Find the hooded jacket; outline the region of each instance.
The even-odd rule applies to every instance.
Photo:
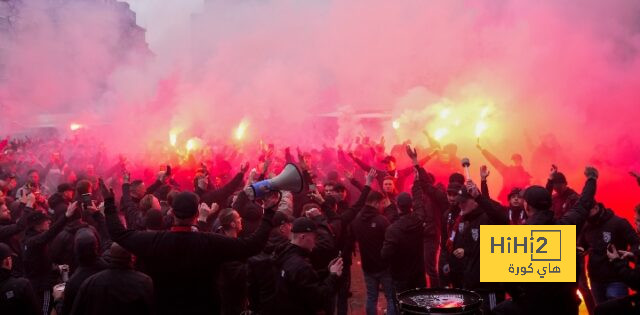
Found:
[[[280,305],[277,314],[286,315],[293,315],[316,314],[317,311],[322,309],[337,290],[338,278],[335,274],[329,274],[326,278],[321,278],[314,270],[308,259],[309,252],[306,250],[293,244],[289,244],[276,253],[276,257],[275,264],[279,266],[282,285],[285,287],[286,297]]]
[[[410,288],[423,287],[426,285],[424,276],[425,272],[424,261],[423,239],[425,226],[425,205],[423,199],[423,192],[419,181],[415,181],[412,188],[413,200],[413,212],[405,213],[401,214],[400,218],[389,226],[386,231],[383,246],[381,252],[381,256],[385,261],[389,262],[391,275],[397,284],[402,283],[406,283],[405,287],[395,289],[401,292]],[[430,220],[430,226],[435,225],[434,220]]]
[[[509,223],[505,213],[499,208],[489,199],[482,195],[475,199],[479,206],[470,212],[463,215],[460,219],[457,228],[457,232],[454,237],[452,250],[459,248],[464,248],[464,254],[462,258],[462,262],[464,273],[463,288],[467,289],[484,290],[493,290],[496,284],[480,282],[480,225],[505,225]]]
[[[27,279],[15,277],[11,275],[11,271],[6,269],[0,268],[0,314],[20,314],[31,315],[42,314],[35,294],[30,283]]]
[[[78,265],[77,258],[74,253],[74,242],[76,233],[81,229],[85,229],[92,232],[100,244],[100,237],[94,227],[79,219],[72,222],[69,222],[61,232],[52,241],[50,249],[53,262],[58,265],[65,264],[70,266],[70,274],[73,274]]]
[[[577,283],[508,283],[507,290],[513,298],[514,303],[526,314],[577,314],[579,301],[576,294],[578,287]],[[530,225],[576,225],[576,230],[580,231],[584,224],[588,215],[589,210],[593,204],[596,190],[596,179],[588,179],[586,182],[578,202],[574,204],[573,208],[566,213],[559,219],[554,219],[554,212],[550,210],[543,210],[535,212],[532,216],[528,217],[525,224]],[[579,268],[576,268],[576,279],[578,278]]]
[[[605,282],[603,283],[623,281],[615,271],[612,265],[610,264],[606,253],[608,244],[614,244],[617,250],[626,250],[629,246],[637,258],[640,253],[640,239],[628,221],[614,214],[612,210],[608,209],[604,209],[594,218],[588,218],[587,222],[580,235],[578,242],[584,249],[589,251],[588,267],[589,277],[592,282]]]
[[[358,214],[351,225],[354,236],[359,245],[361,256],[363,271],[367,273],[377,273],[388,269],[388,263],[382,259],[381,254],[386,230],[390,224],[386,217],[380,213],[377,209],[366,204],[363,209]]]
[[[107,268],[107,263],[99,255],[99,242],[95,235],[94,231],[88,228],[81,228],[75,233],[74,244],[74,254],[78,263],[78,267],[67,282],[65,288],[63,306],[60,314],[65,315],[70,314],[76,296],[80,287],[85,280],[95,274]]]
[[[153,283],[150,277],[140,272],[134,271],[127,262],[123,262],[111,259],[108,269],[95,274],[84,281],[74,301],[71,314],[92,314],[96,315],[105,314],[134,315],[155,314],[154,308],[153,291]]]
[[[48,231],[40,233],[30,228],[25,233],[25,238],[23,242],[25,275],[32,285],[34,290],[38,293],[51,289],[58,281],[59,273],[53,269],[53,263],[49,249],[49,245],[55,237],[64,227],[67,222],[67,216],[63,216],[50,226]]]

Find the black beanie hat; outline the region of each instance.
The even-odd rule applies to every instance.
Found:
[[[567,184],[567,180],[564,174],[560,172],[558,172],[553,175],[552,182],[555,184]]]
[[[524,192],[523,196],[527,203],[531,206],[538,210],[549,210],[552,204],[552,200],[551,195],[547,189],[543,187],[539,186],[529,186]]]
[[[63,193],[66,191],[74,191],[74,189],[72,185],[67,183],[63,183],[57,186],[57,192],[59,193]]]
[[[450,175],[449,179],[449,183],[457,183],[461,185],[464,185],[465,181],[465,176],[459,173],[454,173]]]
[[[315,232],[317,228],[317,227],[316,223],[312,220],[306,217],[299,217],[293,221],[292,228],[292,232],[295,233],[302,233]]]
[[[406,192],[401,192],[397,197],[397,205],[399,209],[402,213],[406,213],[409,212],[412,206],[412,198],[410,194]]]
[[[181,192],[174,198],[172,206],[174,215],[178,218],[183,219],[194,217],[198,213],[199,197],[195,193],[189,192]]]

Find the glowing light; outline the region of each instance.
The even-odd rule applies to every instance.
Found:
[[[83,125],[75,123],[71,123],[69,127],[71,131],[75,131],[79,129],[83,128]]]
[[[440,128],[436,130],[434,134],[434,139],[438,140],[438,141],[440,140],[449,133],[449,130],[446,128]]]
[[[480,115],[481,119],[483,119],[487,117],[490,112],[490,108],[491,107],[487,106],[483,108]]]
[[[242,140],[244,137],[245,136],[248,125],[248,124],[249,123],[244,120],[242,120],[236,129],[235,128],[234,135],[235,139],[240,140]]]
[[[456,119],[454,122],[454,125],[457,126],[455,127],[460,126],[461,122],[461,120],[460,119]]]
[[[488,129],[488,125],[484,122],[483,121],[479,121],[476,125],[475,132],[475,136],[478,137],[479,137]]]
[[[189,139],[188,139],[185,145],[186,150],[189,151],[195,150],[201,147],[201,141],[197,138],[191,138]]]
[[[397,128],[398,130],[400,126],[400,122],[398,120],[394,120],[392,123],[392,127],[397,130]]]
[[[445,108],[440,111],[439,115],[441,119],[445,119],[450,116],[451,112],[452,111],[448,108]]]
[[[169,135],[169,141],[171,145],[175,147],[176,146],[177,138],[177,134],[173,133],[172,131]]]

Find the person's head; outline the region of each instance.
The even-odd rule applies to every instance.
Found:
[[[133,257],[131,253],[126,250],[118,244],[114,242],[111,246],[108,257],[110,264],[115,265],[121,266],[132,267],[133,263]]]
[[[141,199],[139,203],[140,209],[143,213],[151,209],[158,210],[162,209],[161,208],[159,200],[153,195],[151,194],[147,194]]]
[[[461,212],[459,213],[462,215],[466,215],[470,213],[475,210],[478,206],[478,204],[470,194],[464,186],[458,191],[458,195],[456,198]]]
[[[176,225],[192,225],[195,221],[198,215],[199,197],[195,193],[191,192],[179,192],[173,200],[172,207],[175,218]]]
[[[10,191],[16,188],[17,184],[17,181],[15,176],[11,174],[7,173],[6,174],[2,174],[0,177],[0,189],[7,191]]]
[[[603,204],[599,202],[596,202],[591,208],[589,212],[589,218],[595,218],[599,216],[605,208]]]
[[[375,208],[379,210],[382,210],[383,201],[385,196],[381,193],[376,191],[371,191],[367,197],[365,204],[368,206]]]
[[[399,210],[400,213],[405,214],[411,212],[413,200],[410,194],[405,192],[401,192],[397,197],[397,206]]]
[[[556,172],[558,173],[555,173],[552,179],[553,186],[553,190],[557,193],[562,193],[567,190],[568,185],[567,180],[564,174],[560,172]]]
[[[136,180],[131,183],[130,194],[132,197],[140,199],[145,196],[146,191],[146,187],[143,181],[141,180]]]
[[[396,170],[396,158],[390,155],[388,156],[386,156],[382,161],[383,165],[384,163],[386,167],[386,169],[388,172],[392,172]]]
[[[395,182],[395,178],[391,177],[392,176],[388,176],[386,177],[385,177],[382,183],[382,188],[385,193],[395,193],[396,189]]]
[[[62,183],[64,184],[60,184],[57,188],[57,192],[60,193],[65,201],[70,202],[73,200],[74,196],[74,190],[73,186],[67,183]]]
[[[12,270],[13,262],[14,257],[18,257],[16,255],[7,244],[3,243],[0,243],[0,268],[8,270]]]
[[[98,240],[94,232],[89,228],[82,228],[76,231],[74,238],[74,254],[77,261],[81,264],[90,264],[96,261],[99,256],[99,247]]]
[[[450,182],[447,188],[447,198],[449,202],[449,205],[452,206],[458,205],[458,194],[460,190],[464,187],[463,185],[456,182]]]
[[[10,221],[11,219],[11,214],[9,209],[7,205],[6,206],[6,201],[4,198],[0,198],[0,221]]]
[[[545,187],[537,186],[531,186],[529,187],[521,193],[523,197],[525,210],[528,217],[532,217],[536,213],[539,211],[547,211],[551,208],[552,202],[551,194],[549,192]]]
[[[78,195],[91,194],[92,192],[92,185],[90,181],[86,180],[81,180],[77,182],[76,187],[76,188]]]
[[[336,201],[342,201],[346,200],[347,195],[347,191],[345,186],[343,184],[339,183],[330,182],[325,184],[325,195],[333,197]]]
[[[512,207],[522,207],[523,205],[524,200],[521,195],[522,190],[519,188],[513,188],[509,194],[508,195],[509,205]]]
[[[515,166],[522,166],[523,160],[522,156],[520,154],[516,153],[514,154],[513,154],[511,158],[514,163]]]
[[[287,214],[281,211],[277,211],[274,215],[272,222],[273,226],[273,230],[289,240],[291,238],[291,234],[293,218]]]
[[[51,218],[45,214],[39,211],[37,211],[30,214],[27,218],[27,226],[33,230],[39,233],[45,232],[49,230],[51,221]]]
[[[32,184],[38,185],[40,182],[40,177],[38,172],[39,171],[31,169],[33,170],[29,170],[27,174],[27,181]]]
[[[226,233],[231,233],[236,235],[241,232],[243,228],[242,223],[242,219],[238,212],[231,208],[227,208],[222,210],[219,215],[220,224]]]
[[[307,250],[312,251],[316,244],[316,231],[317,227],[316,223],[312,220],[305,217],[301,217],[294,220],[292,226],[292,238],[291,243]]]
[[[158,231],[163,230],[164,223],[163,220],[163,216],[161,211],[156,209],[149,209],[145,214],[144,222],[145,226],[146,229],[150,231]]]

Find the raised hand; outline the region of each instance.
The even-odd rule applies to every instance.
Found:
[[[66,217],[69,218],[73,216],[79,207],[78,206],[78,202],[76,201],[72,202],[74,203],[69,204],[69,205],[65,214]]]
[[[414,165],[417,165],[418,163],[418,157],[417,152],[415,148],[412,149],[410,145],[406,145],[406,151],[408,156],[412,161]]]
[[[372,184],[377,175],[377,171],[373,168],[371,168],[365,178],[365,185],[371,187]]]
[[[240,172],[242,173],[246,173],[248,171],[249,167],[249,163],[248,162],[243,164],[242,164],[240,168]]]
[[[342,275],[343,269],[343,262],[342,258],[339,257],[331,261],[329,265],[329,270],[331,274],[334,274],[338,276],[338,277]]]
[[[550,171],[549,180],[553,180],[554,176],[558,173],[558,167],[554,164],[552,164]]]
[[[480,168],[480,173],[481,179],[482,181],[486,181],[487,177],[490,175],[490,171],[486,165],[482,165]]]

